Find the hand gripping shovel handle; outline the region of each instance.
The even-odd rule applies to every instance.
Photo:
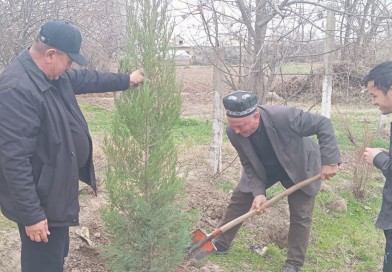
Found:
[[[200,259],[214,251],[214,246],[211,241],[211,240],[225,232],[238,224],[243,222],[257,213],[254,209],[241,216],[231,221],[217,229],[210,234],[206,235],[199,229],[194,232],[194,235],[192,245],[190,248],[189,253],[194,255],[195,259]],[[287,189],[264,203],[261,207],[263,209],[267,208],[273,205],[280,200],[294,192],[304,187],[321,178],[321,174],[319,174],[310,178],[300,182]]]
[[[281,193],[275,196],[271,199],[264,203],[261,207],[263,209],[273,206],[276,203],[287,196],[321,178],[321,174],[312,177],[308,179],[302,181],[296,184],[285,190]],[[233,220],[222,226],[218,229],[214,231],[211,235],[214,238],[219,235],[225,232],[238,224],[243,222],[257,213],[254,209],[245,214]],[[214,235],[215,232],[219,232]]]

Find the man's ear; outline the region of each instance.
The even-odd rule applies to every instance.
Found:
[[[385,100],[386,98],[387,100],[392,102],[392,86],[390,87],[389,88],[387,93],[383,92],[384,96]]]
[[[45,60],[47,64],[52,63],[54,57],[56,53],[56,49],[51,48],[51,49],[46,50],[45,55]]]

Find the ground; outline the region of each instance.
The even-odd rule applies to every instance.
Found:
[[[195,208],[200,210],[200,218],[195,227],[210,232],[215,229],[222,217],[230,197],[230,192],[218,189],[213,183],[225,180],[237,181],[240,174],[239,162],[234,151],[231,146],[225,146],[226,152],[223,159],[223,163],[226,168],[224,178],[220,177],[211,182],[213,178],[209,173],[207,162],[208,146],[190,150],[180,150],[180,163],[188,171],[187,186],[187,196],[189,208]],[[65,265],[65,272],[106,272],[105,261],[99,254],[99,245],[108,241],[99,212],[99,208],[106,203],[106,193],[101,185],[97,198],[88,187],[82,186],[80,194],[81,210],[79,227],[71,228],[71,243],[70,252]],[[210,118],[212,107],[212,67],[194,66],[177,68],[177,78],[183,85],[183,116],[190,116]],[[289,221],[286,200],[282,200],[279,204],[270,209],[268,213],[262,216],[257,216],[246,222],[244,226],[249,233],[249,245],[256,243],[274,243],[279,246],[285,247]],[[18,232],[15,226],[6,224],[0,232],[0,271],[5,272],[19,271],[19,255],[20,250]],[[220,267],[208,261],[196,264],[191,260],[185,260],[177,272],[212,271],[218,272],[222,271]],[[102,181],[102,171],[105,165],[105,159],[101,148],[103,140],[93,134],[94,142],[94,158],[99,180]],[[107,108],[114,108],[112,94],[103,95],[89,95],[78,97],[79,102],[97,104]],[[88,227],[90,238],[94,245],[89,245],[78,236],[77,231],[84,227]]]

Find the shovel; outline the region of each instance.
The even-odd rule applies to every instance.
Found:
[[[199,260],[212,253],[217,250],[211,240],[217,237],[238,224],[243,222],[257,213],[257,212],[254,208],[245,214],[231,221],[217,229],[208,235],[199,229],[195,230],[193,233],[192,244],[189,249],[188,254],[195,259]],[[281,193],[275,196],[271,199],[265,202],[261,207],[263,209],[267,208],[273,205],[280,200],[301,188],[310,184],[315,181],[320,179],[321,174],[319,174],[310,178],[300,182],[287,189]]]

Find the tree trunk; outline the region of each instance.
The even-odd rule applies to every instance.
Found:
[[[352,29],[352,16],[349,14],[352,12],[354,3],[353,5],[350,0],[346,0],[345,5],[345,10],[349,13],[346,18],[346,24],[344,32],[344,38],[343,35],[343,28],[341,28],[340,38],[344,40],[341,43],[343,46],[341,54],[341,61],[344,61],[350,59],[350,46],[351,48],[350,44],[349,46]],[[342,21],[341,26],[343,26],[345,15],[342,16]]]
[[[212,121],[213,138],[212,142],[210,146],[210,150],[209,155],[210,165],[214,174],[219,173],[222,169],[222,153],[223,135],[224,125],[222,120],[223,118],[222,110],[223,112],[222,103],[222,95],[224,87],[223,63],[222,62],[224,53],[222,48],[218,47],[214,51],[214,62],[215,64],[213,68],[213,123]]]
[[[333,60],[333,53],[332,51],[334,47],[334,42],[335,20],[335,13],[329,9],[327,12],[327,25],[325,45],[324,65],[325,73],[323,81],[322,101],[322,105],[321,114],[326,117],[330,118],[331,105],[332,87]]]
[[[264,18],[264,14],[267,2],[263,0],[257,0],[257,6],[256,4],[257,9],[256,14],[255,28],[254,55],[254,64],[252,68],[251,74],[252,90],[257,94],[258,98],[258,104],[266,104],[267,95],[265,93],[264,78],[264,74],[263,70],[264,62],[263,45],[265,40],[266,30],[267,29],[266,25],[261,26],[260,23]]]

